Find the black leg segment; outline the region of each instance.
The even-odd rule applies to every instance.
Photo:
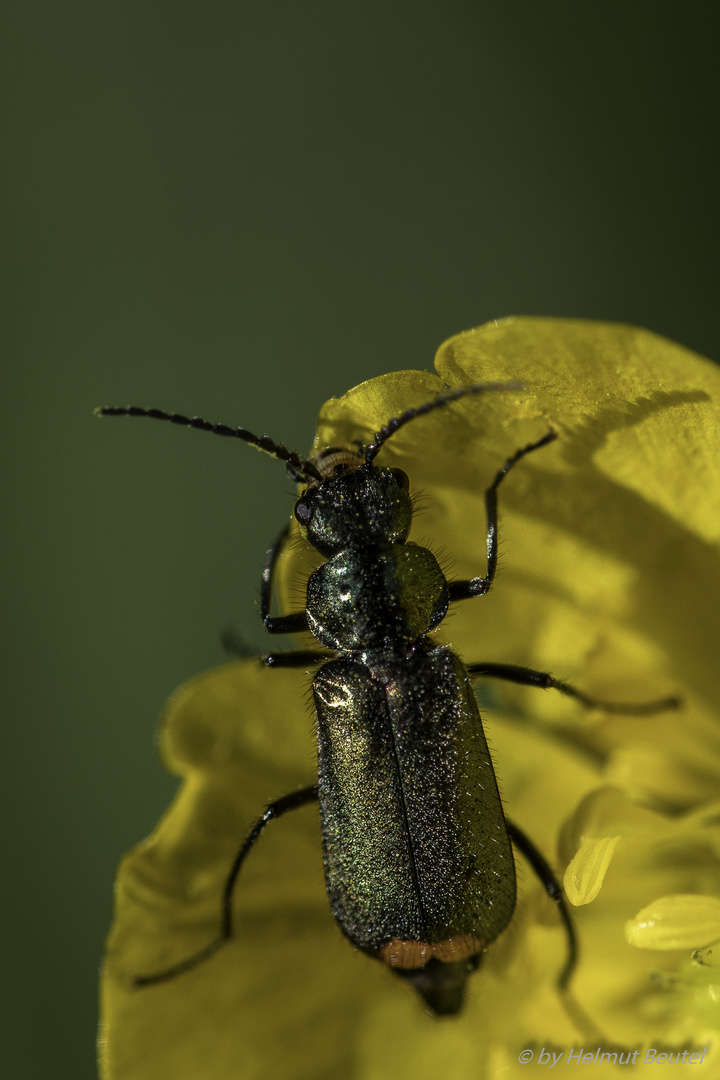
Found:
[[[487,522],[487,571],[485,576],[466,580],[448,583],[450,602],[484,595],[491,588],[497,568],[498,548],[498,515],[497,490],[504,477],[523,457],[555,440],[558,434],[551,430],[540,439],[520,449],[506,461],[504,465],[498,472],[485,494],[485,499]]]
[[[567,935],[568,945],[568,959],[558,978],[557,983],[560,990],[566,989],[578,962],[579,952],[576,933],[565,902],[561,887],[544,857],[524,833],[513,823],[506,820],[508,834],[512,842],[527,860],[549,896],[556,904]]]
[[[276,634],[290,634],[308,631],[307,615],[305,611],[293,613],[284,616],[272,617],[270,613],[272,598],[272,586],[277,560],[287,539],[290,529],[290,523],[283,529],[268,551],[262,575],[260,601],[262,619],[268,632]]]
[[[471,677],[483,676],[501,679],[519,684],[545,689],[554,689],[576,700],[585,708],[595,708],[605,712],[629,715],[650,715],[679,707],[682,702],[679,697],[671,696],[650,702],[632,703],[604,702],[585,694],[569,684],[555,678],[548,674],[527,667],[497,663],[477,663],[467,665],[467,671]]]
[[[136,976],[133,981],[133,986],[140,987],[152,985],[170,980],[192,969],[209,958],[231,939],[233,933],[232,920],[232,902],[234,887],[245,858],[268,823],[290,811],[318,799],[318,787],[314,785],[299,790],[283,797],[270,804],[252,828],[236,856],[225,883],[222,900],[221,913],[221,930],[219,936],[198,952],[163,971],[144,976]]]
[[[330,659],[332,654],[317,650],[294,650],[285,652],[269,654],[262,657],[262,662],[265,666],[278,668],[307,667],[319,664]]]

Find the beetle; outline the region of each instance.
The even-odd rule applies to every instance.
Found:
[[[237,854],[224,886],[220,935],[200,951],[163,971],[135,977],[135,986],[148,986],[176,977],[212,956],[233,934],[232,897],[245,859],[269,821],[310,802],[319,803],[327,892],[335,921],[349,941],[409,982],[437,1016],[460,1012],[468,977],[479,966],[485,951],[509,925],[516,907],[515,847],[523,854],[556,905],[568,939],[568,955],[557,982],[564,992],[578,961],[577,939],[561,888],[545,858],[520,828],[505,817],[472,683],[479,675],[562,692],[585,706],[641,716],[679,705],[675,697],[637,705],[600,702],[546,673],[515,665],[464,662],[432,636],[452,604],[486,595],[494,582],[498,559],[498,488],[519,461],[557,439],[552,429],[508,457],[485,492],[487,565],[482,576],[449,581],[431,551],[408,540],[414,509],[405,472],[374,464],[383,446],[404,425],[469,396],[517,388],[517,384],[491,383],[460,387],[388,420],[365,446],[328,448],[307,460],[266,436],[157,409],[111,406],[95,410],[101,415],[147,417],[240,439],[284,462],[292,479],[303,486],[293,511],[305,539],[325,560],[308,578],[303,610],[271,615],[275,569],[290,532],[289,524],[267,552],[259,605],[269,634],[312,633],[320,649],[273,653],[262,659],[268,667],[317,667],[311,683],[317,723],[318,782],[272,802],[254,825]]]

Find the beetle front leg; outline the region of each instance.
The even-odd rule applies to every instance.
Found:
[[[485,595],[491,587],[496,573],[498,556],[498,514],[497,489],[506,475],[523,457],[555,440],[558,434],[551,430],[540,439],[520,449],[506,461],[504,465],[498,472],[485,494],[487,525],[487,570],[485,576],[448,583],[449,602]]]
[[[283,529],[268,551],[262,575],[260,597],[261,615],[267,632],[275,634],[293,634],[308,631],[307,615],[305,611],[274,617],[270,616],[270,611],[272,599],[272,587],[277,561],[290,531],[290,523]]]

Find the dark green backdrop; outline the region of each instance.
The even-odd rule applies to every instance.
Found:
[[[15,1080],[92,1078],[97,965],[110,914],[113,871],[120,854],[150,830],[175,788],[156,760],[153,738],[157,712],[175,684],[222,659],[217,632],[233,620],[260,641],[254,602],[265,546],[290,510],[289,485],[280,466],[238,445],[149,423],[92,419],[94,404],[131,402],[188,411],[269,432],[304,451],[322,401],[373,375],[403,367],[430,367],[436,345],[456,331],[511,313],[582,316],[643,324],[715,358],[719,356],[718,7],[709,0],[510,3],[404,0],[273,2],[11,2],[4,11],[0,71],[8,123],[2,146],[5,207],[2,376],[4,637],[2,743],[2,1072]]]

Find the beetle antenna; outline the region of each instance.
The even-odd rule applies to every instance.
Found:
[[[197,416],[190,418],[177,413],[169,413],[158,409],[130,406],[126,407],[97,407],[94,413],[99,416],[120,416],[143,417],[167,421],[176,425],[190,427],[226,437],[236,438],[251,445],[285,463],[292,478],[302,480],[309,478],[320,480],[321,476],[312,462],[302,461],[297,453],[289,450],[284,444],[275,442],[268,436],[258,436],[241,427],[233,428],[223,424],[213,424]]]
[[[365,458],[366,464],[371,464],[380,449],[396,431],[412,420],[465,397],[483,393],[522,389],[522,384],[518,382],[492,383],[470,385],[440,396],[422,405],[408,409],[399,416],[390,420],[373,436],[373,440],[365,449]]]

